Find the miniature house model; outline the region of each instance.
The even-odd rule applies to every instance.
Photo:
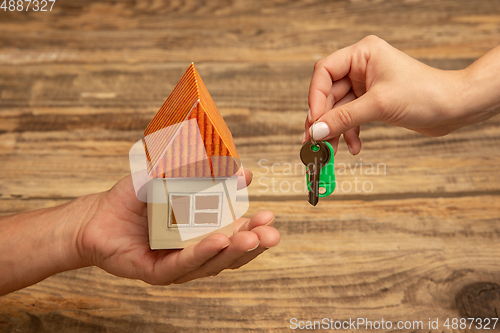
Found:
[[[144,143],[147,160],[147,172],[150,179],[147,186],[147,201],[150,248],[155,249],[166,249],[183,248],[190,244],[196,243],[211,233],[224,233],[229,236],[233,234],[233,223],[235,219],[235,208],[237,184],[237,177],[240,173],[240,164],[232,136],[195,67],[191,64],[144,132]]]

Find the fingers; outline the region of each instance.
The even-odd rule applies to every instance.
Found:
[[[312,123],[326,112],[332,109],[336,103],[340,101],[348,94],[351,89],[352,85],[351,80],[347,76],[337,81],[333,82],[332,87],[328,96],[327,96],[325,108],[321,114],[316,114],[308,113],[312,117],[308,119],[310,123]]]
[[[346,77],[334,82],[330,93],[329,98],[331,97],[332,102],[329,106],[328,102],[325,111],[326,112],[330,110],[349,93],[352,87],[352,83],[349,77],[346,76]]]
[[[318,119],[325,111],[327,107],[327,100],[332,88],[334,82],[340,80],[349,74],[351,66],[351,60],[352,56],[351,47],[347,47],[333,53],[327,57],[319,61],[315,65],[310,86],[308,99],[311,112],[311,117],[310,122],[312,123],[314,119]]]
[[[189,246],[182,250],[174,253],[170,252],[163,257],[157,260],[154,265],[152,275],[153,275],[153,284],[169,284],[179,277],[187,273],[197,269],[219,253],[231,244],[227,236],[223,234],[214,234],[207,237],[197,244]]]
[[[185,274],[173,281],[177,284],[187,282],[189,281],[198,278],[218,275],[221,271],[228,267],[243,255],[257,248],[260,243],[259,239],[256,233],[249,231],[242,231],[235,234],[230,238],[231,242],[229,246],[222,251],[216,256],[210,259],[200,267]]]
[[[346,104],[355,100],[356,98],[356,96],[352,90],[350,90],[344,95],[342,99],[338,101],[333,108],[338,108]]]
[[[275,217],[271,211],[260,211],[254,215],[251,219],[243,219],[237,231],[230,239],[231,244],[217,255],[209,260],[199,267],[186,273],[174,280],[174,283],[183,283],[197,278],[217,275],[223,270],[227,268],[238,268],[252,260],[267,249],[276,246],[280,241],[280,235],[278,231],[270,225],[274,225]]]
[[[231,269],[235,269],[240,267],[246,264],[268,249],[278,245],[280,241],[280,235],[278,231],[274,228],[270,226],[258,226],[251,231],[255,233],[259,237],[260,243],[257,249],[251,251],[239,258],[228,267]]]
[[[332,109],[339,101],[343,100],[348,93],[349,93],[352,86],[351,80],[347,76],[337,81],[333,82],[330,92],[326,99],[325,109],[320,113],[316,113],[312,114],[311,110],[309,110],[308,115],[306,122],[306,127],[305,127],[307,135],[305,135],[303,139],[303,143],[308,140],[310,140],[310,136],[308,132],[311,124],[312,124],[320,117],[326,112]]]
[[[348,47],[335,52],[316,63],[311,81],[309,92],[309,104],[311,112],[306,123],[306,131],[304,137],[306,141],[311,137],[308,131],[310,125],[314,124],[314,139],[330,141],[344,133],[349,146],[355,155],[359,151],[361,144],[357,136],[358,132],[355,128],[364,123],[380,119],[380,112],[373,105],[380,105],[381,101],[373,97],[377,95],[367,93],[366,90],[373,80],[367,83],[368,64],[374,49],[382,47],[383,41],[376,36],[368,36],[359,42]],[[345,98],[350,94],[361,98],[347,102],[349,98]],[[346,104],[340,107],[339,103],[342,99]],[[350,129],[355,129],[348,133]],[[332,106],[331,110],[327,109]]]
[[[311,124],[306,117],[305,126],[305,131],[303,135],[302,141],[303,145],[305,142],[310,140],[310,135],[309,131]]]
[[[244,223],[243,223],[238,226],[237,227],[235,232],[244,231],[250,231],[259,226],[261,226],[266,225],[271,226],[274,224],[275,218],[274,214],[270,211],[259,211],[250,219],[245,219]]]
[[[106,192],[106,196],[111,198],[109,199],[115,204],[119,204],[127,208],[127,211],[131,211],[136,212],[144,217],[146,213],[146,203],[139,200],[136,195],[133,184],[132,175],[128,175],[116,183],[110,190]]]
[[[327,112],[321,117],[317,121],[313,126],[314,140],[328,140],[344,133],[351,129],[372,121],[379,120],[381,113],[376,106],[380,104],[375,102],[374,103],[373,93],[370,91],[362,96],[342,106],[333,109]]]
[[[349,151],[351,155],[356,156],[354,155],[360,154],[359,153],[361,149],[361,141],[359,137],[360,130],[359,126],[349,130],[343,134],[346,143]]]
[[[268,225],[260,226],[253,229],[252,228],[252,232],[258,236],[259,242],[259,248],[267,249],[278,245],[280,241],[281,237],[279,231],[273,227]]]
[[[252,172],[250,170],[243,168],[243,174],[242,176],[238,176],[237,183],[237,189],[240,190],[244,188],[249,186],[252,180],[253,176]]]
[[[249,231],[254,232],[258,236],[259,240],[259,248],[269,248],[275,246],[280,242],[280,236],[279,231],[272,227],[275,221],[275,215],[270,211],[259,211],[249,220],[245,223],[241,225],[238,232],[242,232]]]
[[[334,156],[335,156],[338,150],[338,147],[340,136],[337,136],[337,137],[327,140],[332,146],[334,150]]]
[[[359,138],[359,134],[360,130],[359,126],[351,129],[342,134],[343,135],[349,151],[352,155],[356,155],[360,152],[361,146],[361,142]],[[333,109],[336,109],[353,101],[357,98],[351,89],[350,91],[343,96],[334,106]],[[338,145],[340,136],[336,136],[327,140],[332,146],[334,150],[334,154],[336,154],[338,149]],[[347,84],[344,88],[348,88]],[[329,111],[332,112],[333,110]]]
[[[231,264],[228,268],[231,269],[237,269],[245,265],[254,259],[267,250],[267,248],[259,246],[258,248],[252,251],[251,251],[239,258]]]
[[[359,137],[360,127],[358,126],[347,131],[343,134],[346,144],[351,155],[356,155],[360,152],[361,146],[361,142]],[[334,108],[337,108],[342,106],[355,100],[357,95],[351,90],[336,104]],[[337,144],[338,145],[338,140]]]
[[[275,215],[270,211],[258,211],[251,219],[247,219],[242,223],[238,229],[240,231],[252,231],[259,237],[259,247],[242,256],[233,262],[228,268],[233,269],[239,268],[252,260],[269,248],[278,245],[280,241],[280,233],[273,227],[275,220]]]

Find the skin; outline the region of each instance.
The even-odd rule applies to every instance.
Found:
[[[3,273],[0,282],[0,296],[31,285],[60,272],[95,265],[116,276],[142,280],[153,285],[165,285],[183,283],[199,278],[218,275],[223,269],[236,269],[252,260],[269,248],[277,245],[280,240],[280,233],[273,227],[275,217],[271,211],[260,211],[251,218],[240,218],[235,223],[235,232],[231,237],[221,234],[212,234],[199,243],[180,250],[154,250],[149,249],[147,222],[147,205],[137,199],[134,190],[131,176],[127,176],[107,191],[82,197],[61,206],[8,216],[0,217],[0,269]],[[238,184],[246,187],[252,179],[251,173],[245,170],[247,184]]]
[[[316,140],[328,140],[337,151],[340,135],[344,136],[345,141],[351,154],[356,155],[361,150],[360,125],[374,121],[381,121],[391,125],[404,127],[427,136],[443,136],[462,127],[486,120],[500,112],[500,62],[500,46],[493,49],[464,70],[452,71],[439,70],[425,65],[393,47],[383,40],[375,36],[368,36],[357,43],[333,53],[315,64],[309,92],[309,103],[310,109],[305,124],[304,142],[310,139],[310,124],[323,122],[328,126],[329,134],[325,137],[315,137]]]

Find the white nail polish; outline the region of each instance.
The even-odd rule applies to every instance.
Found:
[[[347,146],[350,153],[350,154],[354,156],[353,150],[351,146],[351,145],[348,144]]]
[[[302,143],[305,143],[306,138],[306,134],[304,131],[302,139]]]
[[[308,119],[309,123],[312,123],[312,117],[311,110],[309,107],[308,114]]]
[[[327,124],[323,122],[321,122],[313,124],[311,132],[313,133],[313,136],[314,140],[321,140],[327,137],[330,133],[330,132],[329,128]]]

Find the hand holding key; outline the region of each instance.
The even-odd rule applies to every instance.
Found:
[[[336,151],[340,135],[344,136],[345,141],[351,154],[356,155],[360,152],[359,125],[378,120],[393,125],[407,128],[428,136],[442,136],[462,127],[486,120],[500,111],[500,61],[500,45],[463,70],[448,71],[432,68],[414,59],[393,47],[378,37],[369,36],[355,44],[337,51],[316,63],[309,90],[309,105],[310,109],[305,126],[304,143],[310,139],[309,127],[314,123],[314,140],[328,140]]]

